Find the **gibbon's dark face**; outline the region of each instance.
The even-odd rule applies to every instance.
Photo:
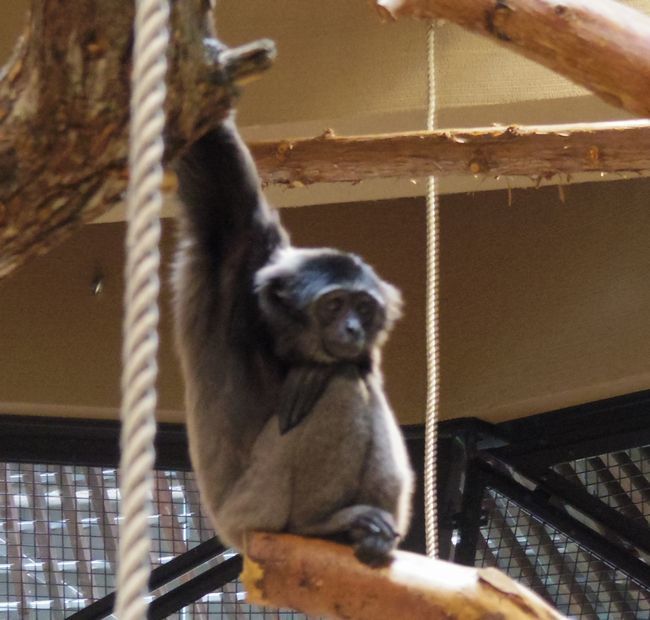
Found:
[[[320,333],[323,350],[333,358],[344,361],[352,361],[369,352],[373,344],[375,335],[383,328],[384,320],[384,312],[379,302],[370,294],[364,291],[352,290],[341,288],[335,288],[317,297],[313,305],[312,314]]]
[[[272,331],[277,355],[287,361],[323,363],[364,361],[375,347],[382,345],[388,331],[400,313],[401,299],[398,290],[377,277],[374,271],[357,256],[328,249],[298,249],[291,247],[279,252],[269,264],[257,272],[255,282],[262,315]]]

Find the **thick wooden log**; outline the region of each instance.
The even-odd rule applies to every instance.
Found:
[[[30,24],[8,64],[0,72],[0,277],[5,276],[31,257],[53,247],[84,223],[92,220],[121,200],[126,186],[126,171],[133,5],[122,0],[75,0],[71,9],[57,0],[33,0]],[[209,35],[209,0],[187,0],[173,3],[172,34],[169,50],[166,149],[167,160],[225,116],[237,91],[234,82],[260,72],[268,66],[274,50],[268,41],[224,52]]]
[[[608,102],[644,117],[650,116],[650,17],[614,0],[482,0],[375,0],[376,5],[382,14],[390,17],[411,16],[428,19],[441,18],[458,24],[472,31],[485,35],[589,89]]]
[[[285,535],[255,533],[249,538],[242,576],[250,603],[295,609],[311,615],[352,620],[394,620],[398,618],[416,618],[420,620],[447,620],[454,617],[469,620],[483,620],[501,618],[512,620],[560,620],[562,616],[538,596],[495,569],[473,569],[404,552],[396,552],[394,562],[387,568],[373,569],[359,562],[348,547],[321,540]]]
[[[344,137],[335,137],[330,132],[316,138],[253,143],[251,149],[265,182],[292,185],[306,185],[319,182],[357,182],[371,178],[441,176],[455,174],[482,174],[494,176],[524,176],[534,178],[549,178],[555,175],[594,172],[636,173],[650,170],[650,121],[629,121],[618,123],[602,123],[586,125],[518,126],[441,130],[425,132]]]

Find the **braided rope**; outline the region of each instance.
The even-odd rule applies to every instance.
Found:
[[[148,582],[151,570],[149,553],[151,545],[148,518],[151,513],[152,478],[155,456],[153,442],[156,430],[155,420],[158,335],[159,250],[162,170],[165,82],[169,11],[168,0],[136,0],[135,34],[133,58],[129,163],[130,177],[127,201],[128,227],[126,245],[124,342],[123,346],[121,459],[120,466],[121,519],[115,614],[119,620],[143,620],[147,613]]]
[[[427,345],[427,394],[425,428],[425,453],[424,476],[426,550],[429,556],[434,557],[438,556],[437,515],[437,430],[440,396],[439,369],[439,207],[435,176],[429,176],[427,184],[427,205],[426,209],[427,229],[427,300],[426,323]],[[436,127],[435,35],[436,23],[432,22],[428,30],[427,40],[428,72],[428,106],[427,129],[431,131]]]

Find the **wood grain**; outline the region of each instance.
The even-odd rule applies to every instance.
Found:
[[[376,6],[383,15],[393,18],[411,16],[426,19],[444,19],[485,36],[547,67],[589,89],[607,102],[644,117],[650,116],[650,17],[614,0],[477,0],[376,0]]]

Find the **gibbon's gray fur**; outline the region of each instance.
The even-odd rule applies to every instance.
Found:
[[[255,166],[231,118],[194,144],[178,165],[180,198],[183,203],[178,251],[173,275],[177,341],[186,384],[187,421],[191,458],[204,504],[223,543],[243,550],[247,531],[258,530],[340,538],[354,544],[358,558],[370,564],[385,564],[399,536],[404,536],[409,522],[412,477],[404,442],[384,393],[379,351],[401,307],[399,291],[383,281],[358,256],[329,249],[300,249],[292,247],[275,211],[264,200]]]

